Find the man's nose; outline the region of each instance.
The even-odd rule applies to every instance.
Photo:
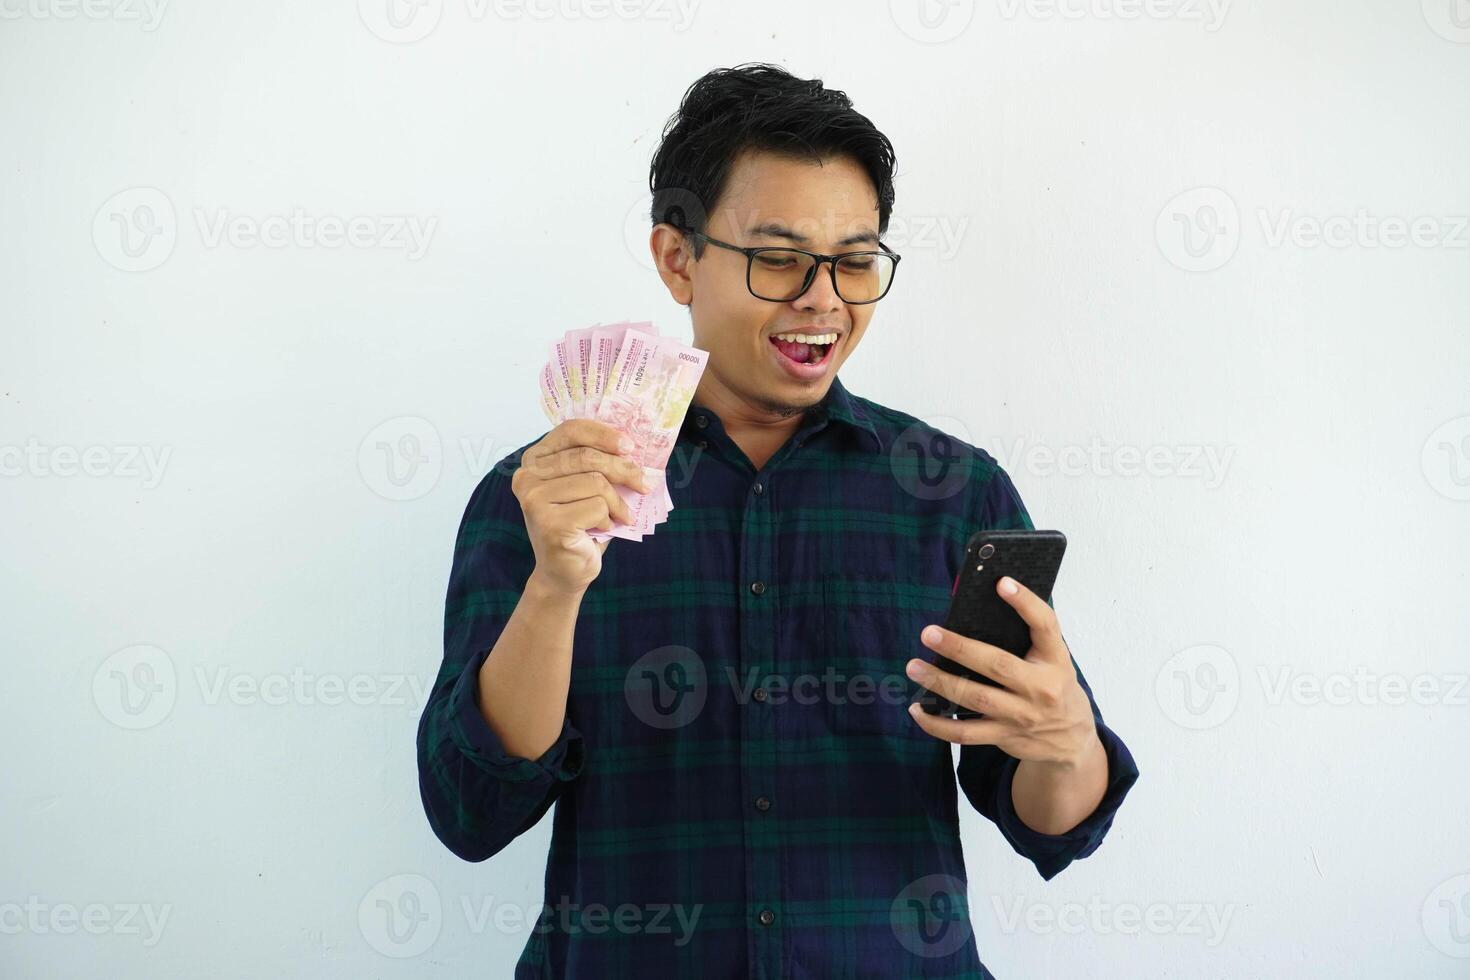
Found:
[[[812,282],[806,291],[794,301],[798,310],[813,312],[833,312],[839,309],[843,302],[834,289],[830,263],[822,263],[814,270]]]

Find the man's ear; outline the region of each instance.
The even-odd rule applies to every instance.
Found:
[[[650,251],[660,277],[677,303],[686,307],[691,305],[693,292],[691,272],[691,266],[694,260],[687,237],[675,227],[666,223],[660,223],[652,228],[649,241]]]

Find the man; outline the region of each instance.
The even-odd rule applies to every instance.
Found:
[[[837,379],[894,280],[898,261],[880,242],[893,207],[893,148],[844,95],[766,64],[711,72],[689,89],[652,162],[652,252],[671,297],[691,311],[694,345],[711,353],[667,471],[675,507],[653,536],[608,547],[585,534],[629,517],[614,485],[644,488],[614,429],[588,420],[567,421],[500,462],[474,490],[459,531],[447,597],[444,663],[418,728],[421,793],[434,833],[462,859],[484,861],[556,806],[543,913],[519,960],[516,977],[986,977],[970,928],[951,743],[959,743],[958,788],[1047,879],[1097,848],[1138,771],[1124,743],[1108,729],[1062,638],[1054,608],[1023,587],[1005,597],[1030,625],[1034,646],[1025,660],[939,629],[966,540],[975,529],[1033,527],[1010,478],[989,454],[846,390]],[[921,684],[984,713],[981,720],[946,720],[908,709]],[[905,455],[911,445],[943,447],[948,476],[936,486]],[[937,652],[998,680],[995,688],[933,672]]]

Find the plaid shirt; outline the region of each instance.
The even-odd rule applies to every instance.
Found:
[[[1012,481],[992,456],[899,412],[851,394],[837,381],[783,447],[759,471],[698,402],[686,417],[667,471],[675,507],[654,535],[639,543],[613,541],[579,608],[566,719],[559,740],[536,761],[510,757],[479,713],[477,675],[514,607],[535,560],[509,479],[526,445],[498,463],[473,492],[458,533],[447,595],[444,660],[417,731],[421,796],[434,833],[467,862],[489,859],[555,806],[543,909],[517,964],[515,977],[705,978],[987,977],[971,933],[955,786],[1047,880],[1098,847],[1139,772],[1125,744],[1106,727],[1081,671],[1111,770],[1106,795],[1094,814],[1065,835],[1039,834],[1020,821],[1010,798],[1017,761],[992,746],[962,746],[956,770],[950,744],[923,733],[905,712],[918,687],[903,673],[907,658],[934,659],[918,638],[924,624],[943,621],[966,540],[975,529],[1033,527]]]

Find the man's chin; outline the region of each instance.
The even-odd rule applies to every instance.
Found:
[[[774,393],[752,399],[753,403],[764,412],[784,418],[800,415],[816,407],[827,394],[827,385],[821,392],[809,393],[799,401],[794,401],[789,398],[781,398]]]

